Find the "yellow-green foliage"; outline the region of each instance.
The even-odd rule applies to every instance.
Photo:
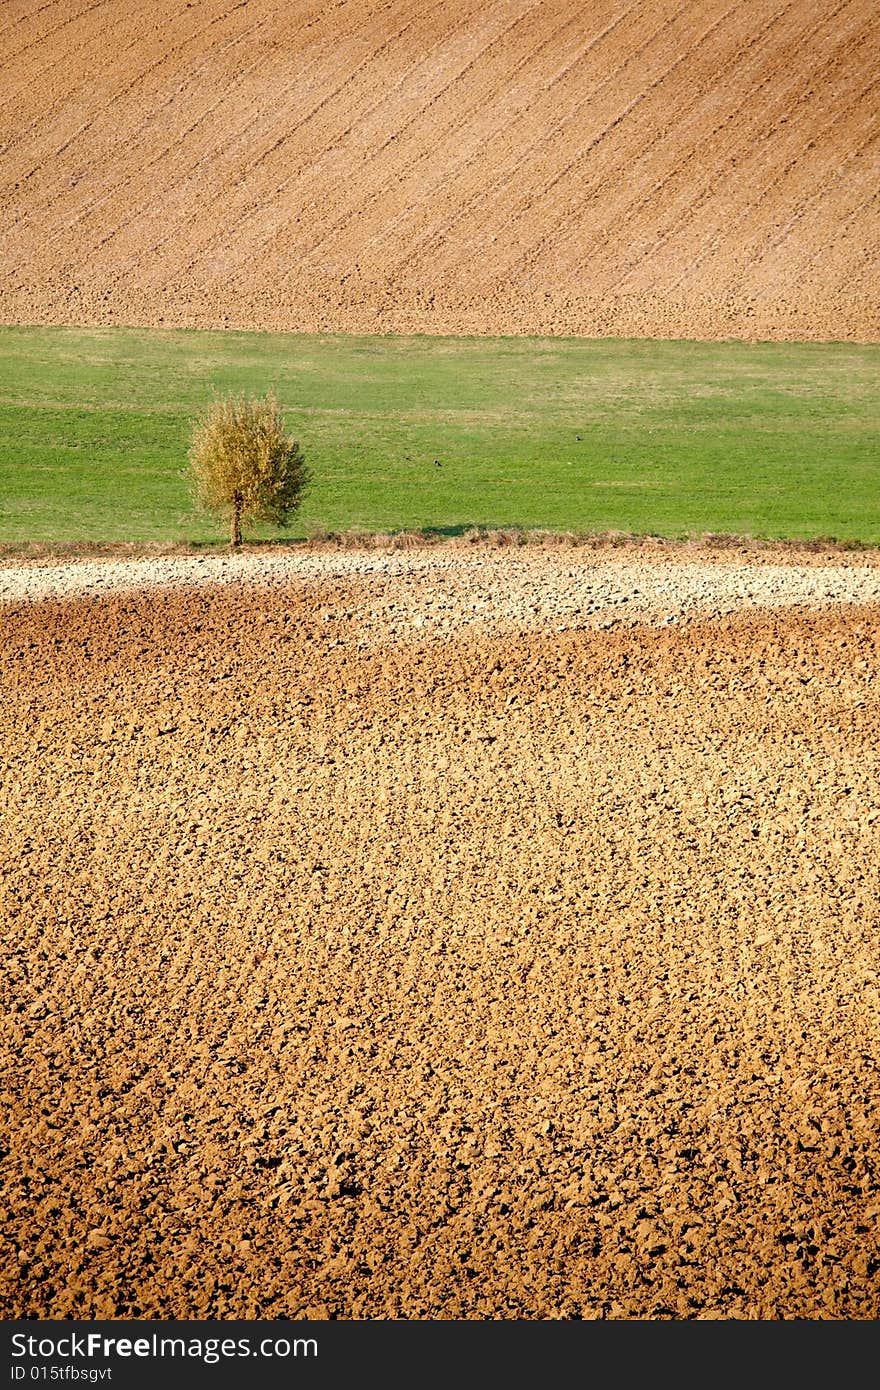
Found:
[[[266,521],[284,527],[297,509],[310,478],[299,444],[285,434],[283,415],[273,392],[262,398],[231,396],[219,398],[195,424],[189,455],[190,465],[196,500],[206,510],[231,517],[233,544],[240,540],[240,521]]]

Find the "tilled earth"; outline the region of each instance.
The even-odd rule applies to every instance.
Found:
[[[364,621],[363,578],[354,573],[259,587],[232,584],[7,602],[1,610],[3,1061],[8,1090],[1,1311],[6,1317],[871,1318],[880,1314],[878,902],[880,898],[880,713],[876,691],[880,606],[848,602],[631,621],[617,627],[459,623],[442,630]]]
[[[216,328],[356,333],[515,334],[723,339],[877,341],[879,337],[876,59],[880,38],[876,0],[642,0],[539,0],[188,0],[12,0],[0,12],[0,321],[7,323]]]

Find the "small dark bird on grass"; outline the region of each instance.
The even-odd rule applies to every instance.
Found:
[[[577,442],[581,442],[581,437],[580,435],[576,435],[576,438]]]
[[[434,466],[437,467],[442,467],[441,463],[436,457],[433,461]]]

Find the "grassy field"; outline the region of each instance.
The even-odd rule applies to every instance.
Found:
[[[290,536],[360,527],[375,531],[429,528],[453,533],[477,525],[583,531],[616,530],[674,536],[713,531],[742,535],[880,542],[880,346],[711,344],[615,340],[390,338],[0,327],[0,541],[221,541],[224,528],[194,513],[183,473],[192,416],[219,391],[277,392],[314,473],[314,483]]]

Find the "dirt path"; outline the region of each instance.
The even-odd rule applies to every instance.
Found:
[[[758,610],[560,632],[516,618],[493,630],[459,621],[447,634],[397,621],[376,599],[376,576],[351,570],[266,584],[166,588],[2,605],[0,907],[5,922],[1,1060],[9,1079],[6,1235],[0,1303],[4,1316],[875,1317],[880,1313],[880,1101],[878,656],[880,604]],[[409,616],[412,577],[395,574]]]

